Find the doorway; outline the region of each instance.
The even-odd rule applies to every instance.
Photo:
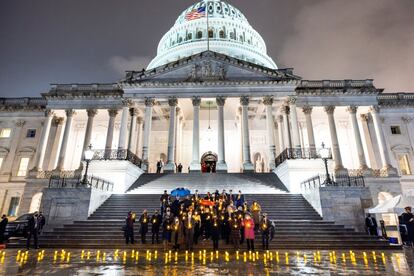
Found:
[[[216,166],[218,158],[217,154],[214,153],[210,151],[205,153],[204,153],[201,158],[201,169],[202,173],[215,173],[216,171]]]

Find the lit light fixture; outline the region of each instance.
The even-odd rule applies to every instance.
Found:
[[[211,101],[208,101],[208,120],[207,137],[209,142],[210,142],[212,137],[211,120]]]
[[[326,186],[332,185],[333,183],[328,170],[328,165],[327,163],[330,158],[330,150],[327,148],[325,148],[325,144],[323,143],[322,142],[322,147],[319,151],[320,157],[321,157],[323,161],[325,166],[326,178],[323,184]]]
[[[86,151],[85,149],[84,155],[84,159],[86,163],[86,167],[84,176],[82,182],[83,185],[87,185],[88,183],[87,175],[90,161],[93,159],[94,151],[93,152],[92,147],[91,143]]]

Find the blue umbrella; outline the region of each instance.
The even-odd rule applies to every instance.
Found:
[[[177,196],[184,197],[191,194],[190,190],[183,188],[177,188],[173,190],[172,190],[170,194],[173,196]]]

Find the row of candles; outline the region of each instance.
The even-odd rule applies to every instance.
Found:
[[[215,260],[223,260],[228,263],[234,256],[234,260],[246,262],[248,261],[255,262],[261,259],[265,265],[274,262],[283,264],[283,258],[285,264],[288,265],[291,259],[296,256],[297,261],[302,261],[306,264],[308,260],[309,253],[302,253],[296,250],[296,254],[290,252],[279,253],[279,251],[264,251],[260,255],[258,251],[253,252],[251,251],[235,251],[232,256],[228,251],[221,252],[215,251],[199,250],[198,253],[187,251],[181,256],[178,252],[169,250],[163,256],[165,265],[172,262],[177,263],[180,259],[186,262],[194,262],[197,257],[199,261],[205,264],[208,259],[211,263]],[[339,262],[345,263],[349,261],[356,266],[358,257],[354,251],[350,250],[349,252],[337,255],[336,251],[332,251],[328,252],[329,260],[330,264],[335,264]],[[121,260],[124,264],[129,260],[137,262],[141,259],[139,250],[132,250],[129,252],[116,249],[113,253],[113,261]],[[80,260],[87,261],[94,259],[98,262],[104,263],[109,260],[106,252],[99,250],[94,251],[88,250],[82,250],[80,253]],[[368,265],[370,258],[373,263],[377,263],[380,259],[385,266],[387,258],[384,252],[378,253],[373,251],[369,253],[363,251],[360,255],[365,265]],[[69,263],[71,260],[71,252],[61,249],[60,251],[55,250],[53,254],[53,263]],[[29,251],[18,250],[16,256],[16,262],[21,265],[25,264],[29,257]],[[147,250],[142,253],[146,261],[149,262],[158,260],[159,256],[157,250]],[[314,251],[312,256],[314,263],[322,263],[321,251]],[[37,251],[37,262],[42,262],[45,257],[45,250]],[[0,251],[0,263],[3,264],[6,255],[6,251]],[[396,255],[397,262],[399,262],[399,256]]]

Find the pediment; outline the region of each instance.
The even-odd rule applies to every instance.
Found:
[[[123,82],[132,83],[159,82],[189,82],[230,81],[268,81],[297,80],[301,78],[292,74],[292,69],[272,69],[248,62],[240,60],[221,54],[209,51],[201,53],[146,71],[141,71],[127,72],[127,76]]]

